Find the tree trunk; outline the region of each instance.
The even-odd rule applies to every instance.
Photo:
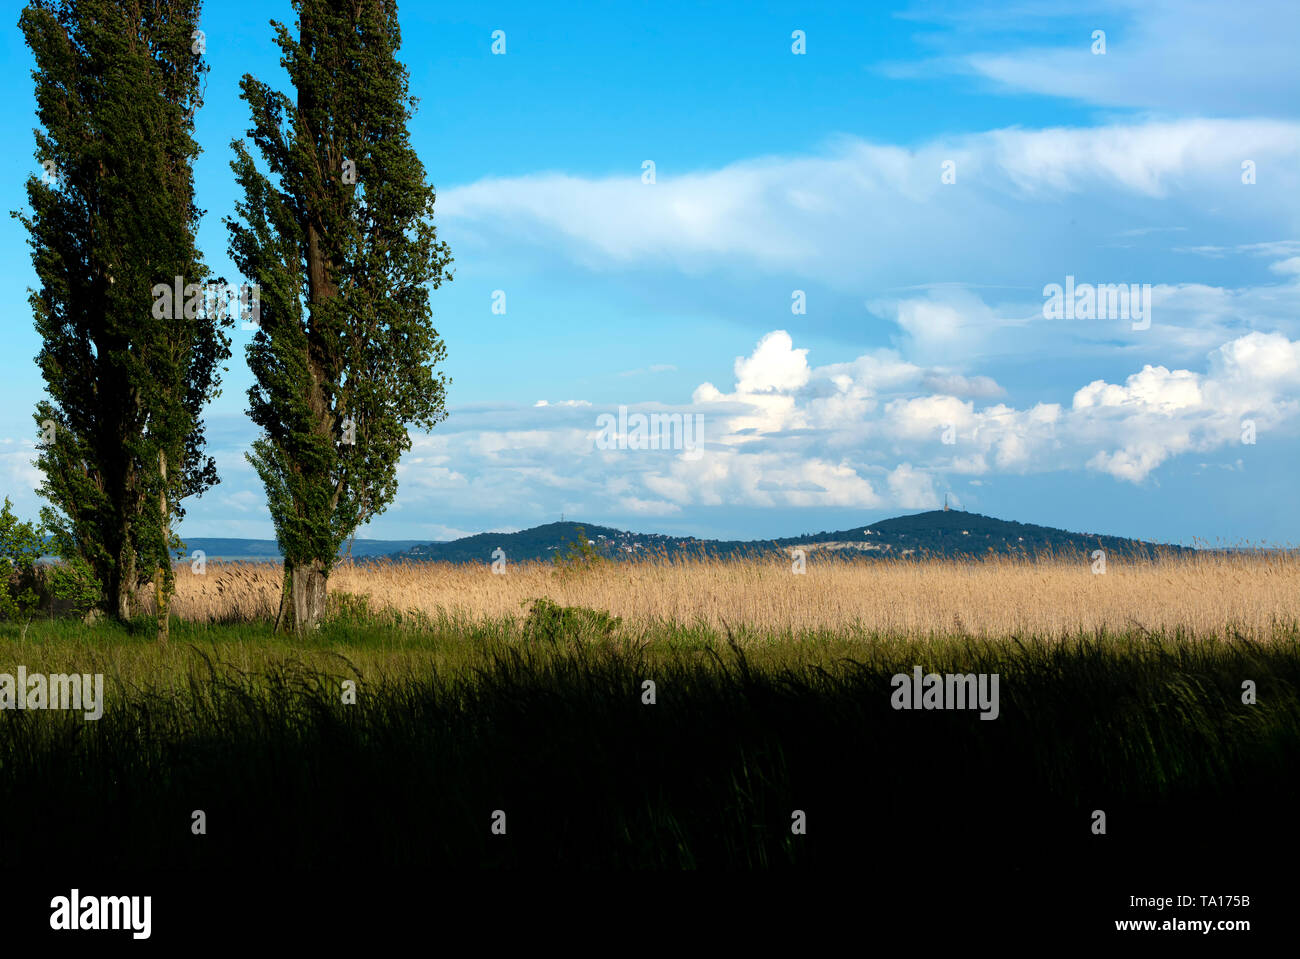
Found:
[[[120,548],[116,573],[116,618],[123,623],[129,622],[132,616],[132,603],[136,578],[136,558],[128,527],[123,533],[123,542]]]
[[[274,635],[292,629],[292,611],[293,597],[292,593],[293,575],[293,564],[286,558],[284,564],[280,602],[273,630]]]
[[[157,624],[157,639],[161,645],[166,645],[169,638],[169,592],[166,586],[164,571],[162,565],[155,568],[154,583],[155,601]]]
[[[157,638],[160,644],[166,645],[169,638],[169,610],[170,586],[168,572],[162,565],[156,565],[154,575],[155,605],[157,628]],[[165,452],[160,450],[158,455],[161,486],[159,501],[161,534],[165,560],[170,562],[169,546],[170,542],[169,517],[166,491],[167,475],[167,462]]]
[[[137,557],[134,541],[133,521],[138,515],[143,502],[137,498],[135,472],[130,462],[115,464],[114,475],[117,479],[110,492],[116,514],[114,531],[118,537],[116,563],[113,571],[112,596],[116,603],[116,615],[119,622],[128,624],[136,613]]]
[[[326,612],[326,605],[328,570],[323,562],[314,559],[305,564],[294,565],[292,587],[294,626],[297,632],[304,633],[314,630],[319,626]]]

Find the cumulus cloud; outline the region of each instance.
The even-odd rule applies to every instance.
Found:
[[[1140,482],[1173,456],[1193,451],[1202,452],[1240,442],[1248,421],[1254,431],[1272,429],[1295,418],[1300,387],[1300,344],[1280,335],[1255,332],[1229,342],[1210,355],[1206,373],[1147,366],[1120,385],[1095,381],[1076,392],[1071,416],[1077,419],[1076,432],[1093,436],[1108,427],[1115,447],[1101,450],[1088,460],[1088,466],[1123,480]]]
[[[737,358],[734,365],[738,392],[747,393],[770,392],[786,392],[798,389],[808,381],[809,371],[806,359],[807,349],[794,349],[790,335],[783,329],[768,334],[761,340],[749,358]]]
[[[422,487],[454,502],[461,496],[483,503],[504,503],[551,487],[595,507],[637,515],[668,516],[688,507],[832,507],[920,509],[937,507],[954,478],[1094,470],[1126,483],[1144,483],[1167,462],[1187,453],[1204,453],[1239,443],[1244,419],[1261,431],[1292,426],[1300,412],[1300,343],[1278,333],[1250,333],[1220,345],[1194,370],[1149,364],[1116,382],[1099,378],[1076,387],[1070,403],[1038,402],[1020,406],[990,399],[1001,389],[989,378],[909,363],[892,350],[876,350],[849,362],[816,366],[786,330],[768,333],[734,363],[735,379],[728,390],[702,383],[687,406],[633,405],[629,412],[674,411],[702,416],[705,437],[700,450],[599,449],[595,420],[484,433],[471,419],[462,419],[459,431],[421,440],[402,480],[408,501]],[[422,459],[456,462],[456,469],[421,465]],[[572,415],[594,418],[600,407]]]
[[[1239,442],[1246,419],[1263,431],[1295,420],[1300,394],[1300,344],[1280,334],[1254,332],[1230,341],[1209,355],[1203,372],[1147,365],[1118,384],[1097,379],[1078,388],[1069,407],[1047,401],[1020,408],[1003,403],[981,405],[971,391],[926,392],[954,375],[902,363],[885,351],[848,364],[811,368],[779,392],[757,394],[737,385],[729,394],[707,385],[696,393],[697,403],[725,405],[730,414],[718,418],[719,432],[705,461],[671,467],[666,477],[651,480],[659,494],[680,502],[724,500],[786,504],[929,506],[937,501],[935,478],[949,474],[1032,473],[1086,468],[1104,472],[1121,481],[1142,482],[1170,458],[1191,451],[1205,452]],[[796,361],[789,337],[767,336],[754,351],[773,369]],[[869,476],[884,463],[888,481],[872,486]],[[959,385],[980,380],[958,375]]]
[[[1294,431],[1300,416],[1300,342],[1277,332],[1251,332],[1221,343],[1192,368],[1151,362],[1120,377],[1086,379],[1064,394],[1065,401],[1011,402],[993,379],[974,372],[912,363],[892,349],[874,349],[848,361],[818,365],[786,330],[767,333],[733,363],[734,379],[724,388],[703,382],[686,404],[628,403],[627,415],[699,416],[703,430],[693,450],[667,442],[661,450],[600,446],[600,415],[617,415],[619,406],[459,406],[433,435],[417,435],[399,470],[400,501],[389,510],[387,534],[441,539],[454,515],[457,527],[497,528],[504,516],[638,517],[680,518],[688,509],[726,507],[925,509],[938,507],[956,483],[980,483],[999,476],[1094,471],[1122,484],[1148,483],[1183,458],[1187,469],[1202,469],[1206,454],[1240,448],[1245,427],[1262,436]],[[215,501],[231,524],[251,523],[261,490],[249,470],[224,470]],[[2,464],[33,482],[29,449],[11,443]],[[245,535],[265,535],[265,530],[237,525]],[[219,457],[233,463],[238,451],[222,450]]]

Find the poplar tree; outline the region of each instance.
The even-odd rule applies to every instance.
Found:
[[[243,141],[235,141],[233,168],[245,196],[228,224],[233,261],[260,286],[260,327],[246,351],[256,383],[249,391],[250,417],[263,432],[248,457],[264,484],[286,570],[278,625],[291,622],[298,631],[313,629],[325,614],[328,579],[343,540],[393,501],[400,455],[410,447],[409,428],[430,429],[445,417],[445,375],[435,370],[446,350],[431,322],[429,292],[441,284],[452,257],[432,224],[435,195],[407,132],[417,102],[408,93],[408,73],[397,57],[400,41],[396,4],[385,0],[294,0],[297,33],[271,22],[294,93],[291,97],[246,74],[240,90],[252,113],[251,136],[266,170],[262,172]]]
[[[193,138],[193,118],[201,102],[203,36],[198,31],[200,0],[37,0],[24,9],[18,23],[35,58],[36,156],[42,172],[26,181],[31,215],[15,214],[27,229],[39,286],[29,297],[43,345],[37,359],[49,398],[37,407],[44,518],[58,544],[88,565],[103,588],[102,606],[124,621],[135,615],[134,591],[153,576],[160,639],[166,638],[174,523],[183,515],[182,501],[216,483],[215,462],[204,454],[203,406],[218,393],[221,365],[231,354],[224,328],[234,323],[201,294],[209,275],[194,240],[202,212],[195,204],[192,164],[200,149]],[[179,283],[187,302],[160,304],[158,292]]]

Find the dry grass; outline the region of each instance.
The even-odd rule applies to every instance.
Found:
[[[520,616],[535,597],[606,610],[634,624],[670,621],[684,625],[747,626],[767,634],[817,629],[866,630],[900,636],[1066,634],[1083,631],[1178,630],[1197,636],[1238,634],[1264,640],[1300,622],[1300,558],[1289,554],[1249,555],[1204,554],[1183,558],[1126,562],[1112,558],[1104,575],[1093,575],[1089,561],[1002,559],[974,562],[842,562],[809,558],[806,575],[793,575],[788,562],[757,560],[715,561],[654,561],[606,565],[561,576],[547,563],[512,565],[504,575],[493,575],[488,567],[429,563],[389,563],[340,566],[330,578],[330,591],[369,596],[371,608],[409,611],[473,622]],[[274,618],[282,573],[278,564],[210,564],[204,576],[180,567],[173,610],[181,618],[197,622],[228,622]]]

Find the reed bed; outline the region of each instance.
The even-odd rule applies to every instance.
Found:
[[[457,622],[490,622],[522,617],[533,600],[544,597],[562,605],[606,610],[631,625],[650,627],[665,623],[781,635],[826,631],[917,637],[964,635],[977,637],[1060,636],[1101,631],[1177,633],[1191,637],[1232,636],[1261,640],[1295,629],[1300,617],[1300,559],[1290,553],[1207,553],[1149,559],[1109,558],[1104,574],[1094,573],[1090,557],[1002,557],[976,561],[932,560],[848,561],[811,553],[804,574],[793,575],[790,562],[781,558],[646,560],[564,570],[547,563],[511,564],[504,574],[493,574],[489,566],[410,562],[344,563],[330,577],[330,593],[364,597],[370,608]],[[172,610],[182,620],[198,623],[257,622],[276,617],[283,568],[275,563],[209,563],[203,575],[181,566]]]

